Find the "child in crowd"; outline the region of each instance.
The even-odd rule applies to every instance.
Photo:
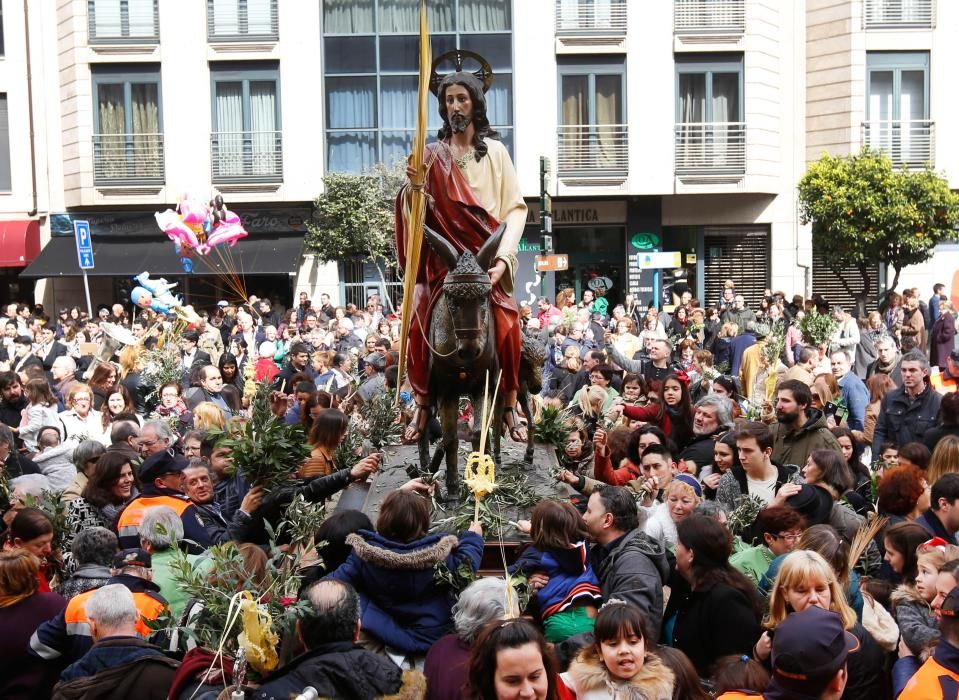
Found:
[[[931,605],[936,596],[936,582],[940,569],[948,562],[959,558],[959,547],[949,545],[946,541],[939,538],[934,538],[919,546],[917,560],[918,572],[914,582],[905,582],[896,589],[892,596],[893,608],[903,641],[912,653],[924,660],[941,637],[937,621]]]
[[[47,381],[39,378],[27,381],[24,391],[29,404],[23,413],[23,417],[19,429],[19,435],[28,451],[34,453],[38,451],[37,437],[42,427],[49,426],[59,426],[58,410],[58,404]]]

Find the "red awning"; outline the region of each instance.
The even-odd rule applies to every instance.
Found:
[[[40,231],[39,220],[13,220],[11,221],[0,221],[0,267],[24,267],[34,260],[40,253]]]

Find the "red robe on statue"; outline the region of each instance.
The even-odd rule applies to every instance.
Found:
[[[444,143],[427,144],[424,161],[428,170],[423,189],[429,197],[425,224],[449,241],[459,253],[468,250],[475,255],[500,223],[483,208],[466,179],[455,164],[449,147]],[[437,254],[424,241],[420,267],[417,273],[407,347],[407,367],[410,384],[417,394],[428,395],[430,351],[425,341],[433,306],[442,290],[442,282],[448,270]],[[502,372],[500,393],[517,390],[521,343],[518,308],[514,297],[497,284],[492,289],[492,307],[495,324],[497,351]],[[396,239],[400,266],[406,265],[406,232],[402,212],[405,188],[396,199]]]

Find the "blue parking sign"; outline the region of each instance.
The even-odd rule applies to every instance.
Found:
[[[74,225],[75,237],[77,249],[80,270],[94,269],[94,259],[89,221],[74,220]]]

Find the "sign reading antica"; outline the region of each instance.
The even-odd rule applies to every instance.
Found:
[[[626,224],[626,203],[621,201],[613,202],[568,202],[553,200],[552,205],[553,225]],[[538,202],[528,203],[528,210],[527,225],[538,224],[540,219],[540,208]]]

